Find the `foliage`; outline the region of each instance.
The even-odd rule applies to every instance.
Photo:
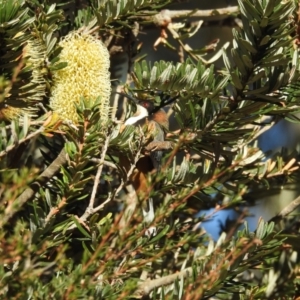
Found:
[[[240,209],[250,196],[274,186],[299,180],[298,153],[285,151],[269,156],[256,147],[255,138],[280,119],[299,121],[296,114],[300,108],[299,79],[299,46],[297,42],[297,2],[290,0],[239,0],[241,27],[233,29],[233,42],[222,49],[224,68],[220,70],[203,58],[212,48],[191,49],[184,41],[201,29],[200,22],[188,32],[169,18],[169,10],[161,10],[171,1],[163,0],[79,1],[72,2],[26,0],[0,0],[0,134],[0,238],[0,295],[1,299],[207,299],[295,299],[299,296],[299,273],[297,217],[282,220],[285,214],[272,221],[260,221],[255,232],[250,232],[246,223],[240,230],[238,221],[227,233],[223,232],[218,241],[212,241],[200,226],[209,216],[194,217],[199,210],[208,207]],[[124,90],[141,98],[151,98],[158,107],[172,98],[176,99],[171,106],[178,130],[166,133],[166,144],[173,146],[166,149],[160,172],[148,174],[150,201],[145,195],[137,197],[130,182],[140,159],[147,156],[152,140],[146,127],[125,126],[112,114],[117,112],[116,105],[108,109],[110,118],[103,120],[102,97],[72,99],[78,116],[75,123],[62,119],[50,109],[49,100],[54,87],[53,75],[67,67],[69,62],[60,60],[61,40],[72,31],[83,32],[101,40],[108,49],[112,63],[119,52],[128,57],[129,67],[136,58],[129,81],[123,85]],[[142,61],[133,50],[137,35],[136,26],[149,26],[160,25],[161,35],[156,46],[161,43],[174,50],[183,50],[185,59],[178,63],[162,61],[150,62]],[[135,106],[123,102],[126,118]],[[152,200],[154,204],[154,220],[149,217]],[[145,202],[150,202],[150,211],[144,209]],[[167,40],[166,30],[174,39]]]

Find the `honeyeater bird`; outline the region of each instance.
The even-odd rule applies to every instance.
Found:
[[[155,142],[163,142],[165,138],[165,131],[169,129],[169,124],[168,117],[166,113],[163,109],[159,107],[155,107],[154,102],[150,100],[135,100],[136,104],[136,110],[135,114],[126,120],[124,124],[126,126],[130,125],[137,126],[147,126],[147,133],[151,136],[151,140]],[[151,187],[149,184],[147,177],[149,173],[155,170],[159,172],[161,167],[163,151],[159,150],[154,150],[147,156],[141,157],[138,161],[136,165],[136,169],[133,173],[130,179],[137,194],[140,199],[148,199],[150,195]]]

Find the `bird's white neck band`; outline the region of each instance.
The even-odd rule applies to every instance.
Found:
[[[132,125],[146,117],[149,116],[148,110],[145,107],[138,105],[137,109],[137,113],[136,114],[125,121],[124,125]]]

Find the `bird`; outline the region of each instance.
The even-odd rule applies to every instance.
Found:
[[[135,166],[135,169],[130,176],[129,181],[135,192],[137,199],[141,206],[143,214],[143,222],[149,226],[145,233],[148,236],[154,236],[156,233],[156,227],[149,224],[151,224],[155,217],[153,198],[151,196],[151,192],[154,188],[158,188],[156,181],[154,185],[149,178],[149,174],[159,174],[161,170],[163,152],[160,150],[153,150],[149,155],[145,155],[139,158]],[[154,101],[147,99],[140,100],[129,95],[120,94],[135,102],[136,108],[136,112],[124,122],[123,126],[120,127],[123,131],[125,126],[147,126],[147,134],[153,142],[164,142],[166,133],[169,129],[169,123],[168,116],[163,107],[171,103],[179,97],[170,98],[167,94],[166,97],[163,93],[159,93],[160,98],[160,102],[158,106],[155,106]],[[120,164],[128,172],[131,166],[130,160],[126,156],[121,155],[119,160]],[[126,215],[128,218],[132,213],[132,203],[127,207],[130,207]]]
[[[136,111],[134,115],[130,117],[124,122],[124,126],[147,126],[147,132],[150,136],[153,142],[164,142],[166,132],[169,127],[169,122],[167,114],[161,107],[156,107],[153,100],[144,100],[133,99],[126,95],[130,99],[136,103]],[[149,199],[150,195],[151,187],[149,183],[148,176],[151,172],[155,171],[156,173],[160,173],[163,154],[163,150],[154,150],[148,155],[141,157],[136,164],[136,168],[130,179],[139,199]]]
[[[165,134],[169,127],[168,117],[165,111],[161,108],[157,110],[155,106],[153,101],[149,100],[140,100],[137,104],[137,111],[133,116],[126,120],[124,124],[125,126],[129,125],[142,126],[147,125],[147,130],[151,137],[152,137],[152,141],[157,142],[163,142],[165,139]],[[152,161],[153,166],[159,173],[160,169],[163,152],[161,150],[157,150],[150,153],[150,157]]]

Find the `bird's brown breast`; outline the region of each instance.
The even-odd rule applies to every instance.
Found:
[[[156,122],[161,126],[166,129],[170,128],[169,127],[169,122],[168,117],[165,111],[162,109],[151,115],[150,120],[152,120]]]

